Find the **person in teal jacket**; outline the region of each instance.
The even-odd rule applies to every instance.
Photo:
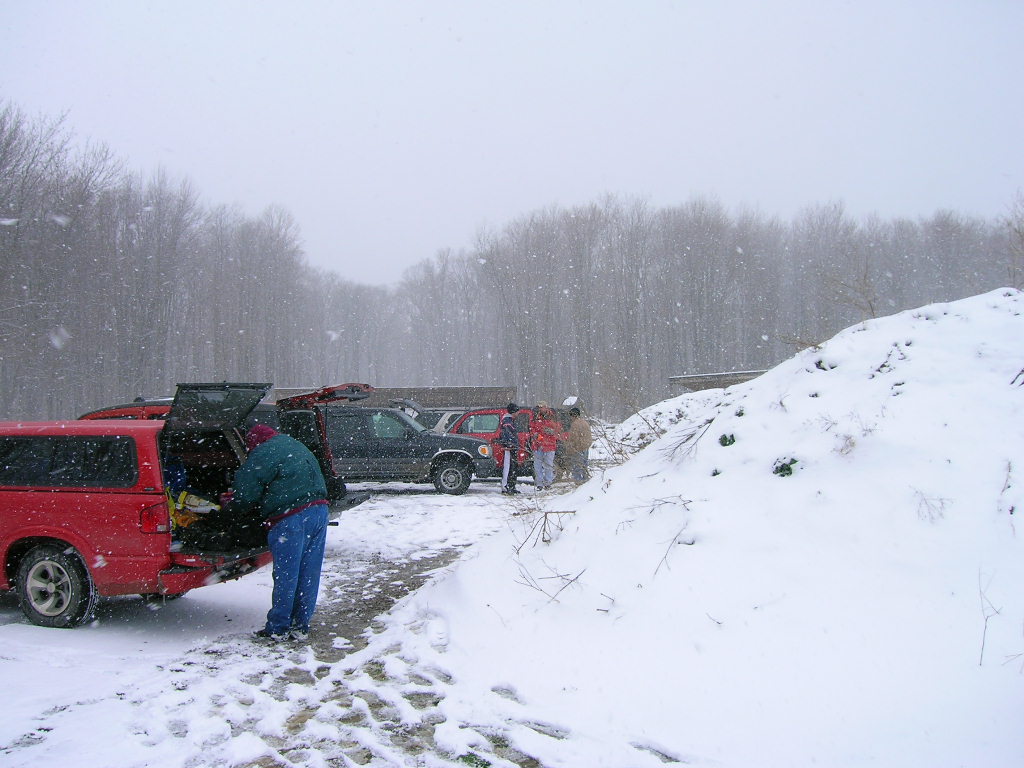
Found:
[[[326,485],[317,459],[302,443],[265,425],[256,425],[249,430],[245,438],[249,454],[245,462],[235,473],[230,508],[232,515],[256,515],[268,529],[267,540],[273,559],[273,585],[272,605],[264,628],[256,632],[257,637],[274,640],[306,638],[316,605],[325,547],[328,510]]]

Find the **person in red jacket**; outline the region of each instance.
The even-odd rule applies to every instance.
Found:
[[[537,490],[543,490],[551,486],[554,481],[554,459],[558,441],[566,437],[554,413],[546,402],[541,401],[534,410],[534,414],[530,424],[530,442],[533,454],[535,485]]]

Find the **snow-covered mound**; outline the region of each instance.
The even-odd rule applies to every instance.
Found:
[[[708,409],[717,407],[722,401],[723,389],[710,389],[674,397],[644,409],[612,428],[607,440],[613,446],[618,448],[621,455],[628,456],[649,445],[677,423],[697,421]]]
[[[397,689],[434,692],[447,719],[435,727],[436,741],[469,764],[503,764],[496,755],[532,755],[545,766],[785,766],[1024,766],[1024,450],[1024,296],[1008,289],[859,324],[742,386],[675,399],[645,415],[666,431],[637,455],[572,492],[524,510],[505,533],[484,541],[457,567],[403,604],[367,651],[352,656],[335,674],[353,675],[372,654],[388,658],[382,678],[360,681],[383,696]]]

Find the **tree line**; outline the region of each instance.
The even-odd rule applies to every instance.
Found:
[[[1024,204],[1019,197],[1006,220],[987,220],[943,210],[920,220],[849,217],[839,202],[811,206],[787,222],[752,211],[730,212],[714,199],[699,197],[672,208],[609,196],[584,206],[541,208],[477,236],[472,248],[441,251],[408,269],[394,287],[359,285],[306,262],[298,226],[286,210],[272,206],[257,218],[225,205],[203,206],[193,185],[159,170],[146,177],[127,172],[108,147],[78,143],[62,119],[30,118],[12,104],[0,110],[0,419],[69,418],[93,408],[142,396],[169,395],[180,381],[268,381],[291,388],[361,381],[380,386],[517,386],[524,402],[580,396],[593,413],[613,420],[670,395],[670,375],[767,368],[859,320],[1023,282]]]

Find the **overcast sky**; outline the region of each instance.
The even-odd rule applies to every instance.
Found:
[[[362,283],[395,283],[406,268],[447,248],[469,248],[481,228],[500,229],[506,222],[538,208],[594,201],[609,193],[669,207],[700,195],[715,196],[733,212],[744,206],[788,218],[807,205],[842,199],[852,215],[922,216],[943,208],[991,217],[1003,215],[1024,181],[1024,3],[1020,0],[798,0],[446,1],[412,2],[144,0],[0,0],[0,96],[33,115],[66,116],[77,136],[106,143],[134,169],[148,174],[159,167],[193,181],[205,204],[238,204],[250,216],[279,203],[297,218],[309,261]]]

